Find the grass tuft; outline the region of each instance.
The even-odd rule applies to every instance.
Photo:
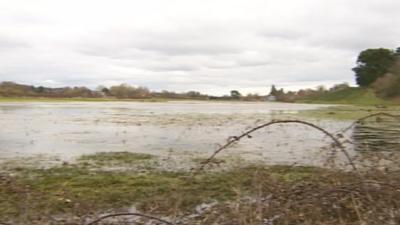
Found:
[[[79,161],[83,162],[84,161],[91,161],[97,163],[95,164],[113,163],[130,164],[142,161],[149,160],[156,158],[156,156],[149,154],[142,153],[124,152],[100,152],[94,154],[88,155],[84,155],[79,158]]]

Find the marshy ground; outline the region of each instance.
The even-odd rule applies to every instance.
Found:
[[[177,224],[398,224],[400,220],[400,173],[395,171],[370,170],[359,173],[312,167],[249,165],[237,164],[230,169],[207,170],[195,175],[190,171],[162,171],[155,166],[159,160],[156,156],[123,152],[115,152],[83,156],[76,163],[44,169],[19,167],[3,169],[0,185],[0,217],[5,224],[85,224],[101,215],[118,212],[140,212],[160,217]],[[143,219],[136,217],[124,217],[104,220],[102,224],[127,224],[133,220],[141,224],[146,224]]]
[[[0,137],[0,224],[87,224],[100,216],[115,213],[133,213],[138,212],[162,218],[174,224],[275,224],[400,224],[400,179],[397,142],[388,142],[380,131],[375,137],[386,150],[370,151],[361,151],[353,146],[372,146],[369,142],[365,144],[362,139],[365,126],[353,127],[350,133],[337,137],[344,142],[350,140],[346,145],[355,163],[366,166],[356,172],[343,167],[344,159],[338,153],[331,163],[332,147],[324,135],[302,126],[280,126],[262,131],[224,151],[210,162],[202,172],[194,173],[210,154],[231,135],[238,135],[252,127],[271,120],[292,118],[310,121],[334,133],[345,128],[357,118],[377,112],[398,113],[399,107],[391,106],[386,108],[350,106],[278,105],[273,105],[274,111],[268,105],[256,104],[225,104],[181,103],[177,105],[165,103],[140,103],[153,105],[127,105],[120,103],[105,107],[96,103],[78,103],[60,104],[56,103],[14,104],[7,103],[0,106],[0,125],[7,128]],[[100,224],[161,224],[133,216],[104,219]],[[393,135],[398,135],[396,123],[379,117],[371,119],[367,125],[389,123]],[[353,133],[358,130],[362,131],[360,140],[353,139]]]

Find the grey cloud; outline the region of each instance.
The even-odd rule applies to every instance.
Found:
[[[265,29],[257,34],[269,40],[275,39],[280,40],[289,40],[295,41],[301,38],[305,38],[307,35],[307,34],[301,31],[297,30],[295,30],[295,28],[290,29],[278,28],[263,28]]]
[[[382,47],[397,48],[400,32],[397,28],[400,24],[398,13],[400,5],[398,0],[328,0],[324,1],[310,0],[253,1],[237,0],[234,5],[229,0],[196,2],[190,0],[165,3],[161,0],[141,1],[105,1],[100,3],[86,2],[75,0],[54,2],[50,0],[35,2],[15,0],[0,2],[0,8],[5,9],[0,14],[0,72],[0,80],[10,80],[40,84],[46,82],[52,85],[84,85],[93,87],[99,84],[112,85],[126,82],[160,90],[167,89],[178,91],[197,90],[214,94],[225,94],[234,88],[265,93],[271,84],[294,88],[320,84],[331,84],[335,82],[351,82],[355,79],[351,69],[358,52],[366,48]]]
[[[203,66],[210,69],[231,69],[243,67],[252,67],[267,66],[271,64],[272,63],[267,61],[253,60],[255,61],[249,60],[243,60],[239,59],[235,61],[217,62],[211,62]]]
[[[12,38],[7,36],[1,36],[0,34],[0,48],[3,49],[20,48],[28,47],[31,45],[27,42],[25,42],[16,38]]]
[[[207,43],[203,44],[199,43],[197,44],[190,41],[185,42],[175,43],[160,42],[139,44],[136,48],[144,51],[153,51],[161,53],[167,55],[216,55],[230,53],[238,53],[240,50],[227,46],[223,46],[213,43]]]
[[[226,40],[226,36],[220,33],[214,34],[208,32],[206,27],[201,32],[195,31],[191,28],[182,28],[177,30],[167,31],[152,32],[136,30],[112,30],[92,36],[86,37],[87,40],[80,43],[80,49],[83,53],[116,58],[135,58],[139,54],[146,54],[146,52],[155,53],[171,56],[194,55],[216,55],[237,53],[241,52],[240,43],[235,44],[230,40]],[[98,37],[110,37],[110,39],[103,40]],[[214,31],[214,28],[209,29]]]
[[[312,46],[316,46],[328,48],[345,50],[354,52],[363,50],[367,48],[376,48],[380,47],[391,48],[397,47],[393,44],[395,44],[400,36],[400,32],[394,26],[384,27],[383,24],[375,25],[369,25],[361,27],[344,28],[340,28],[335,30],[328,30],[323,33],[316,33],[309,38],[306,43]]]
[[[186,71],[188,72],[198,70],[199,68],[194,66],[186,65],[176,65],[171,64],[167,65],[159,65],[147,66],[143,67],[151,71],[158,72],[163,72],[180,71]]]

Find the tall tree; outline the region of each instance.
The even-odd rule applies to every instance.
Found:
[[[372,86],[373,87],[376,94],[381,97],[385,98],[400,97],[400,54],[396,56],[397,60],[384,76],[377,79]],[[400,48],[397,49],[400,50]]]
[[[229,93],[231,94],[231,98],[235,99],[239,99],[241,97],[241,93],[240,92],[236,90],[233,90]]]
[[[395,55],[398,56],[400,56],[400,47],[398,47],[395,51]]]
[[[270,94],[268,95],[277,96],[278,95],[278,91],[275,86],[276,85],[272,85],[271,87]]]
[[[380,77],[384,76],[388,71],[390,67],[394,64],[396,57],[396,53],[389,49],[379,48],[377,49],[368,49],[361,52],[358,57],[357,62],[357,66],[353,70],[356,76],[356,82],[359,86],[364,87],[369,87],[373,83]]]

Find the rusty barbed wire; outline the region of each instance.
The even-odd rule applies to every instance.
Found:
[[[377,112],[379,113],[370,114],[366,116],[360,118],[356,120],[348,126],[343,129],[342,129],[334,133],[337,134],[343,134],[350,130],[351,129],[356,125],[370,118],[381,116],[384,116],[396,119],[400,121],[400,115],[396,115],[384,112]]]
[[[227,143],[218,148],[211,156],[201,163],[200,167],[194,171],[194,175],[203,170],[204,170],[205,166],[211,162],[217,154],[231,146],[233,144],[240,141],[242,139],[248,137],[252,137],[249,135],[256,131],[269,126],[276,124],[290,124],[288,123],[300,124],[308,126],[320,131],[330,138],[333,141],[334,145],[333,147],[338,147],[345,156],[353,170],[357,172],[357,168],[342,142],[331,133],[324,129],[319,126],[312,123],[301,120],[274,120],[255,127],[249,130],[238,136],[234,136],[228,139]]]

